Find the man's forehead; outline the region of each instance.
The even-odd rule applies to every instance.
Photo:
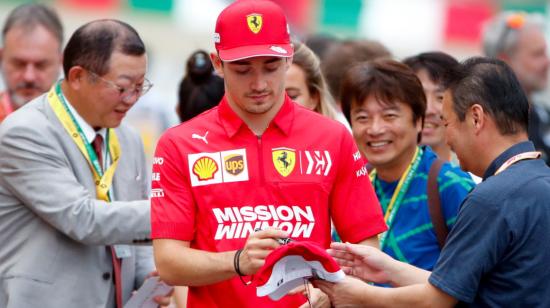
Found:
[[[543,31],[537,27],[533,26],[529,26],[519,32],[517,44],[514,47],[514,52],[517,53],[520,51],[524,50],[526,51],[534,49],[546,47],[546,39],[545,35]]]
[[[363,111],[366,112],[370,109],[368,106],[377,108],[375,109],[380,109],[380,111],[400,111],[403,106],[409,106],[397,100],[388,101],[383,99],[376,98],[374,95],[371,95],[361,103],[354,104],[353,109],[357,112]]]
[[[17,48],[7,43],[4,47],[1,59],[6,60],[12,61],[27,62],[35,62],[54,61],[61,58],[61,50],[56,48],[48,50],[46,50],[43,48]]]
[[[283,61],[284,58],[280,57],[266,56],[262,56],[258,57],[255,57],[247,58],[235,61],[227,62],[228,64],[241,65],[250,65],[255,63],[259,63],[266,64],[278,62]]]
[[[34,23],[32,24],[18,24],[14,25],[2,36],[2,40],[5,45],[6,38],[15,36],[17,39],[21,39],[21,36],[26,37],[33,35],[42,35],[47,38],[60,44],[59,40],[53,32],[49,29],[43,25]]]
[[[106,75],[111,75],[117,79],[127,79],[131,81],[134,81],[141,78],[146,74],[147,66],[147,57],[146,53],[139,55],[129,55],[119,51],[115,50],[111,56],[109,60],[109,68]]]

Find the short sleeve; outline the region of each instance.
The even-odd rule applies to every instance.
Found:
[[[170,137],[168,132],[159,140],[153,160],[152,180],[151,191],[151,213],[152,235],[152,239],[165,238],[187,241],[191,241],[194,235],[195,217],[195,205],[185,168],[186,163],[178,148],[177,144]]]
[[[466,199],[461,209],[457,220],[448,237],[444,247],[429,280],[431,284],[457,299],[461,301],[471,303],[477,294],[480,282],[485,274],[489,272],[496,264],[505,251],[507,246],[505,235],[508,229],[505,217],[498,205],[492,204],[489,200],[485,200],[478,195],[470,194]]]
[[[337,231],[341,239],[348,242],[357,243],[376,235],[388,229],[383,219],[381,208],[369,178],[365,162],[351,136],[346,130],[342,135],[340,149],[338,168],[334,187],[331,193],[330,200],[330,213]]]

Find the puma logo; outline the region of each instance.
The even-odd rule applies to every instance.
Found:
[[[193,133],[191,137],[194,139],[199,139],[203,141],[207,144],[208,144],[208,142],[206,138],[209,132],[208,130],[204,136],[203,136]]]

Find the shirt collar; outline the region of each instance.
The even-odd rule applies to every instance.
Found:
[[[484,181],[495,173],[501,165],[502,165],[510,158],[516,155],[524,152],[535,151],[535,147],[531,141],[525,141],[518,143],[509,148],[498,156],[489,166],[485,172],[483,177],[483,181]]]
[[[225,95],[219,105],[219,119],[229,138],[232,138],[243,126],[247,127],[243,120],[233,111],[228,102]],[[277,128],[286,135],[289,135],[292,127],[294,116],[294,111],[295,109],[294,104],[289,97],[285,94],[284,102],[280,109],[268,127],[269,130],[272,125]]]
[[[107,130],[106,128],[102,128],[97,131],[82,118],[74,108],[71,103],[64,94],[62,94],[65,101],[70,112],[73,116],[75,120],[82,130],[88,142],[92,143],[98,133],[99,134],[103,137],[104,141],[106,137]]]

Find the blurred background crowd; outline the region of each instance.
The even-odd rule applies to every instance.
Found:
[[[542,14],[547,29],[550,24],[550,5],[544,0],[353,0],[277,0],[288,16],[294,38],[304,41],[316,52],[322,52],[324,45],[338,40],[357,39],[367,39],[379,42],[396,58],[400,59],[426,51],[437,50],[446,52],[460,60],[470,56],[482,54],[482,30],[485,23],[500,12],[511,10]],[[128,116],[126,121],[140,130],[147,154],[151,158],[157,139],[165,129],[179,122],[176,108],[181,82],[185,73],[188,59],[193,52],[200,49],[210,52],[214,50],[213,29],[217,15],[231,0],[40,0],[35,2],[47,4],[56,9],[62,19],[66,38],[78,27],[86,22],[100,18],[115,18],[123,20],[134,26],[143,38],[148,50],[149,63],[148,78],[155,84],[150,92],[142,98]],[[0,0],[0,23],[4,23],[7,14],[18,5],[32,1],[18,0]],[[542,104],[550,103],[549,99],[541,99]],[[0,81],[0,91],[4,90],[4,82]],[[538,93],[545,98],[546,93]]]

